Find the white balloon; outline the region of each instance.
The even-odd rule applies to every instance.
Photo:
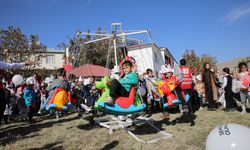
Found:
[[[47,84],[50,82],[50,77],[46,77],[44,82]]]
[[[28,77],[26,80],[26,84],[29,85],[33,85],[34,83],[34,78],[32,77]]]
[[[12,82],[13,82],[15,86],[22,84],[23,80],[23,77],[20,75],[15,75],[14,77],[13,75]]]
[[[206,150],[249,150],[250,148],[250,139],[249,141],[250,135],[250,128],[237,124],[224,124],[222,125],[221,125],[212,130],[209,134],[206,141]]]

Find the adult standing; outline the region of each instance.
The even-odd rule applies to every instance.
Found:
[[[202,81],[204,85],[205,94],[205,98],[208,103],[208,110],[211,110],[212,111],[216,109],[215,101],[218,100],[218,93],[217,88],[215,84],[215,79],[214,72],[211,71],[211,67],[209,63],[207,62],[203,64],[204,69],[202,75]]]
[[[33,64],[32,63],[31,61],[27,61],[23,63],[7,63],[0,61],[0,123],[1,121],[3,116],[4,110],[5,112],[6,104],[5,95],[4,93],[2,80],[3,78],[4,69],[10,69],[19,68],[29,65]]]
[[[186,64],[186,60],[185,59],[181,59],[180,62],[180,66],[181,64],[180,68],[182,72],[183,75],[181,85],[180,85],[182,90],[183,90],[189,94],[191,93],[188,91],[192,90],[193,86],[193,82],[192,71]]]
[[[181,88],[185,93],[190,95],[190,100],[188,102],[189,108],[191,112],[193,112],[199,108],[201,103],[200,102],[198,97],[198,93],[194,88],[195,83],[194,83],[193,79],[192,70],[185,64],[187,63],[185,59],[181,59],[180,62],[180,67],[182,74],[182,78],[180,86]]]

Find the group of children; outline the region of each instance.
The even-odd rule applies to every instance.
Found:
[[[242,109],[241,114],[245,114],[246,112],[246,106],[247,100],[250,104],[250,71],[246,63],[242,62],[238,65],[239,70],[237,74],[234,76],[231,75],[229,68],[224,68],[223,71],[224,76],[223,79],[223,83],[221,88],[224,94],[225,103],[225,110],[228,111],[235,111],[235,106],[236,104],[235,99],[240,99]]]
[[[142,99],[143,101],[147,106],[146,111],[149,112],[153,112],[155,108],[158,110],[161,108],[160,103],[163,98],[165,98],[165,102],[167,101],[167,97],[164,97],[166,93],[160,91],[159,89],[160,89],[158,84],[159,80],[154,76],[154,73],[152,69],[147,69],[146,72],[147,78],[144,78],[144,74],[139,74],[139,75],[133,71],[132,70],[133,64],[129,61],[124,61],[121,67],[125,75],[120,80],[114,79],[111,80],[110,85],[110,96],[105,102],[106,105],[114,105],[116,99],[121,96],[126,97],[129,95],[129,92],[132,86],[137,86],[138,88],[138,93]],[[171,93],[177,94],[178,99],[180,100],[184,110],[188,112],[188,107],[184,96],[181,89],[181,81],[176,80],[178,79],[173,74],[173,70],[172,68],[168,66],[168,67],[163,66],[161,70],[160,69],[161,79],[164,83],[169,84],[171,83],[174,87],[175,88],[168,92]],[[151,107],[149,108],[149,102]]]
[[[160,80],[162,80],[166,83],[174,84],[174,90],[172,91],[175,95],[180,101],[182,105],[182,111],[184,112],[195,111],[190,107],[185,98],[185,94],[190,94],[190,99],[203,109],[204,105],[203,104],[204,98],[206,103],[208,103],[208,110],[215,110],[216,108],[215,104],[217,100],[214,95],[220,96],[217,90],[223,91],[224,95],[225,103],[224,111],[235,111],[236,106],[235,97],[234,99],[236,93],[232,90],[233,86],[233,80],[239,81],[238,93],[240,96],[240,100],[242,104],[242,114],[246,113],[246,103],[250,98],[250,90],[249,86],[250,80],[250,75],[249,70],[246,63],[242,62],[238,64],[239,72],[235,79],[232,78],[229,68],[223,68],[223,84],[217,83],[215,93],[211,83],[216,82],[214,76],[214,72],[210,71],[211,68],[205,62],[205,70],[199,75],[194,78],[192,76],[192,70],[186,66],[186,60],[182,59],[180,62],[180,67],[182,74],[182,79],[178,80],[176,76],[173,75],[173,70],[170,66],[164,67],[160,70]],[[166,103],[168,100],[165,93],[159,92],[159,86],[158,84],[159,80],[155,77],[152,69],[146,69],[146,78],[143,78],[145,74],[139,73],[139,76],[132,71],[132,62],[125,62],[122,66],[125,76],[119,81],[115,79],[111,81],[110,86],[110,97],[104,102],[108,105],[113,105],[117,97],[122,96],[128,96],[129,91],[131,86],[135,86],[139,85],[138,91],[142,99],[147,106],[149,106],[148,103],[151,103],[151,111],[156,107],[159,111],[159,104],[157,100],[164,98]],[[206,72],[206,68],[208,68],[208,72]],[[207,84],[206,78],[209,82]],[[146,110],[148,111],[148,107]]]
[[[29,77],[28,79],[27,77],[26,83],[22,85],[17,85],[16,88],[14,84],[4,82],[4,87],[3,87],[5,92],[6,106],[4,114],[4,121],[7,125],[17,110],[18,112],[19,110],[20,118],[20,119],[25,120],[26,118],[31,122],[33,121],[32,118],[37,108],[38,100],[37,94],[35,91],[34,86],[35,80],[33,77]]]
[[[192,70],[186,66],[186,60],[182,59],[180,62],[181,66],[180,69],[182,73],[182,79],[175,77],[173,69],[169,66],[163,66],[159,72],[160,76],[160,80],[156,78],[152,69],[147,69],[145,73],[141,73],[137,74],[133,69],[133,65],[131,61],[125,61],[120,65],[124,74],[121,79],[111,79],[109,84],[110,90],[110,97],[106,98],[105,105],[114,105],[115,101],[118,97],[128,97],[131,87],[133,86],[137,87],[138,93],[142,100],[147,106],[146,111],[151,113],[161,109],[160,100],[164,99],[164,102],[167,103],[169,94],[175,95],[175,98],[180,100],[181,104],[181,112],[194,112],[188,105],[187,101],[185,98],[185,94],[189,94],[192,100],[197,102],[199,106],[203,106],[202,101],[203,97],[208,97],[204,86],[208,86],[204,81],[207,77],[203,75],[197,75],[193,81]],[[65,70],[62,68],[57,71],[57,79],[50,83],[49,83],[48,87],[43,82],[39,87],[38,92],[35,87],[37,80],[33,77],[29,77],[26,81],[26,87],[20,86],[16,87],[14,92],[9,85],[3,88],[6,90],[6,99],[10,100],[7,105],[6,113],[8,110],[9,112],[7,116],[11,116],[11,108],[13,98],[9,97],[14,94],[18,101],[19,114],[24,118],[28,118],[29,122],[33,122],[32,118],[35,112],[40,112],[45,109],[49,101],[57,88],[62,88],[67,91],[71,92],[71,96],[76,98],[76,102],[74,104],[79,108],[82,102],[83,103],[93,108],[101,93],[95,86],[95,78],[90,76],[90,83],[86,85],[83,84],[83,80],[79,80],[77,84],[78,86],[71,87],[72,84],[66,80]],[[242,105],[242,113],[246,113],[246,102],[249,97],[250,87],[249,89],[250,77],[249,71],[245,63],[239,63],[239,70],[238,79],[240,82],[239,92]],[[229,111],[233,110],[235,106],[234,100],[232,94],[233,79],[228,68],[224,68],[223,71],[224,72],[223,83],[220,88],[225,93],[226,110]],[[160,87],[160,81],[172,87],[167,89],[164,86]],[[5,117],[6,124],[10,118]],[[38,101],[38,94],[40,99]],[[208,73],[210,79],[210,73]],[[209,102],[215,99],[211,99]]]

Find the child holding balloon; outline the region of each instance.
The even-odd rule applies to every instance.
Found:
[[[238,66],[239,68],[239,73],[238,77],[241,82],[240,95],[240,97],[242,105],[242,110],[241,114],[245,114],[246,112],[246,106],[247,98],[249,102],[250,100],[250,94],[249,96],[250,90],[250,74],[248,70],[247,64],[243,62],[241,62],[241,64],[240,62]]]

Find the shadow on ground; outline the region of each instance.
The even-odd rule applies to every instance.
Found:
[[[58,142],[47,144],[39,148],[32,148],[27,150],[49,150],[47,149],[52,150],[59,150],[63,149],[62,142],[61,140],[60,142]]]
[[[102,148],[99,150],[109,150],[114,148],[120,143],[116,140],[112,141],[111,143],[107,144]]]
[[[23,124],[22,123],[23,127],[18,126],[18,127],[9,128],[5,128],[5,129],[0,131],[0,136],[1,134],[0,141],[1,145],[4,146],[10,143],[14,143],[18,140],[32,137],[37,136],[39,136],[39,134],[37,134],[30,136],[26,136],[31,133],[35,133],[41,131],[41,129],[46,128],[52,127],[54,123],[63,123],[72,121],[80,118],[77,116],[70,118],[63,118],[59,120],[52,120],[54,121],[49,120],[49,122],[40,123],[28,124]]]
[[[186,115],[182,115],[182,116],[177,118],[172,121],[171,122],[172,125],[176,125],[178,122],[178,124],[183,123],[190,123],[190,126],[194,126],[195,125],[195,121],[193,120],[195,120],[197,116],[192,114],[184,114]]]

